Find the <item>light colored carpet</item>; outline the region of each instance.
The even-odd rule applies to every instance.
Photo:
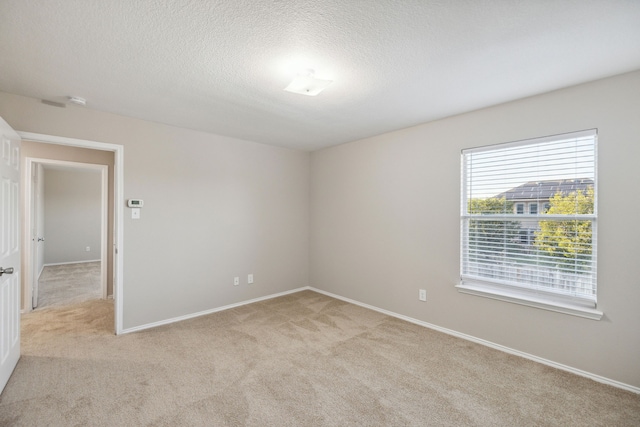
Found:
[[[89,301],[70,307],[44,309],[23,316],[23,355],[0,400],[0,426],[444,426],[640,426],[640,396],[453,337],[310,291],[306,291],[120,337],[113,336],[112,301]]]
[[[95,262],[79,263],[45,266],[38,281],[38,309],[53,306],[58,306],[72,304],[93,299],[98,299],[102,297],[102,291],[100,279],[101,261]]]

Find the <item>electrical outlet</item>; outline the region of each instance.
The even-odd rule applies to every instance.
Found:
[[[254,282],[254,278],[253,274],[249,274],[247,280],[248,284],[253,284]]]
[[[426,290],[424,289],[420,289],[419,292],[419,300],[422,301],[426,301]]]
[[[238,277],[234,277],[234,286],[238,286],[240,283],[240,278]]]
[[[86,252],[90,252],[91,249],[90,246],[86,246],[85,250]]]

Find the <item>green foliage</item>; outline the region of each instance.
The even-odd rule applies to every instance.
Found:
[[[553,262],[571,268],[579,268],[590,262],[591,258],[592,230],[591,221],[569,220],[565,221],[540,221],[540,230],[536,232],[535,245],[540,251],[553,258]],[[550,207],[546,214],[553,215],[592,214],[594,210],[594,190],[591,186],[584,192],[580,190],[564,195],[557,193],[550,200]]]
[[[480,199],[472,199],[468,201],[468,213],[473,214],[506,214],[513,213],[513,202],[507,202],[505,198],[490,197],[492,198]]]
[[[520,222],[500,219],[480,220],[482,219],[469,219],[469,244],[470,256],[481,262],[494,263],[497,255],[503,253],[508,253],[513,254],[521,250],[521,246],[518,242],[520,227]],[[499,198],[493,197],[484,199],[472,199],[468,201],[468,213],[473,214],[487,215],[494,214],[513,214],[513,202],[507,202],[505,198]]]

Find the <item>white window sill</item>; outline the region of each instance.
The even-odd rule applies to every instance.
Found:
[[[480,284],[465,283],[456,285],[458,292],[484,297],[513,303],[557,312],[586,318],[594,320],[600,320],[604,313],[593,308],[585,307],[564,302],[559,302],[540,297],[506,289],[497,289],[489,288]]]

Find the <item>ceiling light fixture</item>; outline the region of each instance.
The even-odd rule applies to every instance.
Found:
[[[69,96],[68,98],[68,102],[77,105],[82,106],[86,106],[86,101],[84,98],[75,96]]]
[[[290,92],[310,96],[316,96],[333,82],[330,80],[319,79],[314,76],[315,72],[311,69],[301,71],[284,90]]]

